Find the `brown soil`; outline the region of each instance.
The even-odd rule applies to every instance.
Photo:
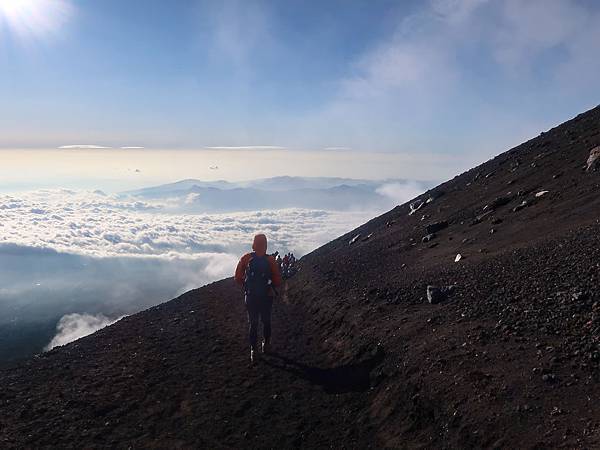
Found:
[[[411,216],[406,203],[304,257],[274,311],[274,353],[253,366],[249,365],[244,308],[240,291],[230,278],[189,292],[179,298],[127,318],[95,334],[0,372],[0,446],[5,447],[311,448],[323,447],[344,448],[600,448],[600,292],[600,173],[584,171],[590,150],[600,143],[600,108],[596,108],[439,186],[419,198],[435,198]],[[457,286],[443,302],[433,305],[427,301],[426,285]],[[443,220],[449,224],[430,241],[422,243],[426,225]],[[500,197],[507,197],[486,217],[484,207]],[[514,211],[524,199],[529,206]],[[549,191],[536,199],[536,192]]]

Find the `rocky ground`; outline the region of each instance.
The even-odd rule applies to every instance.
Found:
[[[175,300],[127,318],[95,334],[0,372],[0,446],[5,447],[310,448],[322,447],[379,448],[600,448],[600,293],[600,171],[586,169],[591,150],[600,144],[600,108],[596,108],[439,186],[409,204],[402,205],[313,252],[300,260],[300,272],[288,282],[274,312],[275,353],[254,366],[248,364],[243,303],[238,289],[230,278],[189,292]]]

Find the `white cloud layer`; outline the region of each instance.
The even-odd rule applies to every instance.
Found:
[[[99,145],[87,144],[75,144],[71,145],[65,145],[57,147],[60,149],[111,149],[112,147],[103,146]]]
[[[423,191],[422,184],[415,182],[406,182],[402,183],[391,183],[385,184],[378,188],[377,192],[382,195],[386,196],[396,201],[396,203],[401,204],[420,195]]]
[[[220,214],[172,214],[167,203],[124,199],[98,191],[88,192],[63,190],[47,190],[0,196],[0,328],[36,323],[52,327],[58,322],[57,333],[47,348],[61,345],[90,333],[122,317],[170,299],[188,290],[218,279],[231,276],[240,255],[250,250],[253,235],[261,231],[268,235],[270,251],[293,251],[300,256],[371,218],[376,212],[333,212],[297,208]],[[49,339],[39,346],[48,344]]]
[[[576,67],[582,71],[599,68],[600,63],[588,56],[598,51],[597,31],[600,16],[581,1],[573,0],[529,0],[525,2],[518,0],[430,0],[420,11],[401,20],[393,35],[363,55],[357,65],[355,75],[343,81],[345,95],[352,98],[361,98],[381,95],[417,93],[418,98],[428,98],[455,86],[457,82],[468,82],[473,71],[482,69],[471,64],[482,64],[482,60],[469,60],[467,52],[477,50],[489,51],[496,69],[508,75],[518,75],[526,79],[548,51],[563,50],[563,55],[547,66],[550,82],[560,82],[560,74],[566,67]],[[477,42],[478,48],[473,48],[473,42]],[[589,54],[580,50],[593,50]]]
[[[474,154],[479,162],[587,108],[595,107],[598,100],[586,94],[595,88],[600,59],[595,57],[600,51],[600,12],[593,2],[578,0],[431,0],[420,2],[413,14],[398,17],[396,27],[355,59],[349,69],[338,81],[338,93],[320,112],[305,118],[303,133],[306,137],[327,135],[330,129],[341,131],[353,147],[367,149],[376,148],[397,151],[437,151],[441,153]]]
[[[45,350],[50,350],[54,347],[64,345],[68,343],[90,334],[115,322],[120,319],[112,320],[102,315],[78,314],[67,314],[62,317],[57,325],[57,333],[50,343],[46,346]]]
[[[287,148],[282,146],[268,145],[248,145],[246,146],[215,146],[205,147],[206,149],[217,150],[282,150]]]
[[[318,210],[290,209],[218,214],[201,214],[193,215],[164,213],[166,204],[135,200],[125,200],[98,192],[81,192],[69,190],[44,190],[17,195],[0,195],[0,242],[96,257],[158,257],[167,259],[207,257],[232,252],[236,254],[245,249],[255,233],[266,232],[275,246],[303,253],[311,250],[328,238],[334,237],[371,216],[372,212],[341,213]]]

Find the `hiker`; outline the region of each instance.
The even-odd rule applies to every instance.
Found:
[[[290,253],[290,258],[288,272],[288,277],[289,277],[293,276],[296,272],[296,259],[293,253]]]
[[[255,362],[258,357],[258,323],[260,318],[263,324],[263,330],[262,353],[269,353],[271,346],[271,314],[273,302],[273,298],[276,294],[275,288],[281,284],[281,276],[274,257],[266,254],[267,246],[267,237],[263,234],[257,234],[254,238],[252,248],[253,252],[246,254],[240,259],[235,272],[235,280],[239,285],[244,287],[246,308],[248,312],[250,352],[251,362]]]
[[[289,253],[284,256],[282,264],[283,266],[283,278],[286,279],[288,278],[288,273],[290,260]]]

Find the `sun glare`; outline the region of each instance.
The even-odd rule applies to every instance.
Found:
[[[56,33],[68,18],[71,12],[71,5],[65,0],[0,0],[0,31],[7,31],[22,39],[35,38],[40,38],[52,33]]]

